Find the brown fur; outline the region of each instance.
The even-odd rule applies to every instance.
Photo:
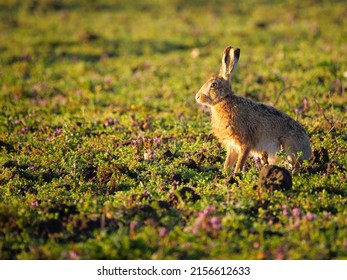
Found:
[[[212,76],[202,87],[196,95],[197,102],[211,107],[211,123],[214,134],[225,146],[227,151],[227,155],[224,167],[225,170],[234,168],[234,172],[242,170],[249,155],[256,155],[260,157],[264,151],[268,154],[269,163],[274,163],[277,152],[282,149],[287,153],[289,158],[294,164],[310,158],[311,154],[311,150],[309,138],[305,130],[300,124],[284,113],[272,107],[257,103],[243,97],[236,96],[232,90],[232,87],[230,74],[236,65],[240,54],[240,50],[229,47],[224,50],[222,61],[222,65],[218,76]],[[300,157],[297,155],[301,153]]]

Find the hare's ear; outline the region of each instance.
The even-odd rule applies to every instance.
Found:
[[[224,51],[222,59],[222,64],[220,69],[220,73],[219,73],[224,79],[229,80],[230,74],[236,66],[239,59],[240,54],[240,50],[239,48],[233,49],[235,48],[228,46]]]

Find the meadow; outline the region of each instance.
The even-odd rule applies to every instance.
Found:
[[[347,92],[347,5],[345,1],[249,0],[245,1],[199,0],[90,1],[64,0],[1,0],[0,8],[0,259],[347,259]],[[209,113],[196,103],[195,94],[212,73],[218,73],[223,49],[229,45],[241,48],[241,56],[233,77],[233,88],[237,94],[278,108],[297,120],[307,129],[315,156],[299,170],[292,170],[284,160],[280,164],[288,169],[292,177],[292,186],[260,179],[261,163],[251,157],[247,163],[247,170],[239,176],[229,176],[222,171],[226,151],[212,134]]]

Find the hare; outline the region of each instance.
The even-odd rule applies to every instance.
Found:
[[[255,102],[243,97],[236,96],[232,89],[231,77],[231,73],[237,64],[240,54],[240,48],[227,47],[224,51],[222,58],[222,63],[219,74],[211,76],[208,80],[201,88],[196,95],[196,101],[201,104],[209,106],[211,110],[211,123],[214,134],[226,148],[227,154],[224,166],[224,171],[233,171],[236,173],[244,169],[245,162],[250,155],[262,157],[260,156],[266,152],[268,156],[268,163],[273,165],[276,161],[276,153],[282,149],[288,156],[288,158],[295,166],[311,157],[311,151],[310,140],[304,128],[296,121],[284,113],[272,107]]]

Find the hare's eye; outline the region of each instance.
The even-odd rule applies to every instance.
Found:
[[[215,82],[211,83],[211,88],[217,88],[217,84],[218,83]]]

